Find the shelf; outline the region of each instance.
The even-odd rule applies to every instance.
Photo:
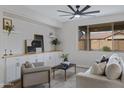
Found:
[[[24,56],[35,55],[40,54],[51,53],[58,52],[62,52],[62,50],[58,50],[56,51],[49,51],[36,53],[31,53],[25,54],[21,54],[9,55],[5,57],[7,58],[17,57]]]

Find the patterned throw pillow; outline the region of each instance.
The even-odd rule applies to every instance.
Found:
[[[117,62],[112,62],[114,63],[107,64],[106,68],[105,73],[108,79],[112,79],[112,80],[120,78],[122,72],[122,68],[120,64]]]
[[[105,73],[108,79],[116,79],[120,78],[120,77],[122,73],[121,59],[118,54],[115,54],[115,53],[111,55],[107,64],[106,67]]]
[[[97,63],[99,64],[95,63],[93,64],[90,71],[92,75],[93,74],[98,75],[103,75],[105,72],[106,62],[101,62],[103,63]]]
[[[104,62],[108,63],[109,58],[108,58],[104,56],[103,56],[100,62]]]
[[[101,56],[102,57],[98,60],[96,60],[96,63],[100,63],[104,62],[108,63],[109,58],[105,55]]]

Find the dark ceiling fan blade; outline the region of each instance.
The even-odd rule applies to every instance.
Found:
[[[96,15],[94,15],[84,14],[80,16],[85,16],[96,17]]]
[[[76,12],[72,6],[70,5],[66,5],[74,12]]]
[[[70,18],[68,19],[73,19],[75,17],[73,16]]]
[[[85,6],[81,11],[80,9],[80,13],[84,12],[85,11],[91,7],[92,6],[89,5]]]
[[[100,11],[93,11],[89,12],[85,12],[80,15],[91,14],[96,13],[100,13]]]
[[[73,16],[71,15],[58,15],[61,16]]]
[[[61,10],[56,10],[59,12],[71,14],[73,14],[73,13]]]

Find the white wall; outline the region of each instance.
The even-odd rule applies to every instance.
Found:
[[[4,16],[5,18],[6,18],[3,13],[3,10],[0,10],[0,56],[4,54],[4,49],[7,49],[9,53],[10,48],[12,50],[14,54],[20,54],[24,53],[24,40],[32,39],[34,38],[34,34],[39,34],[44,36],[44,39],[45,51],[50,51],[51,49],[50,39],[51,40],[49,37],[49,34],[50,32],[55,33],[55,28],[41,23],[42,24],[36,24],[32,22],[32,23],[25,20],[23,20],[13,17],[9,17],[7,16],[7,19],[8,18],[12,19],[13,23],[14,27],[15,26],[14,30],[16,31],[12,32],[8,37],[8,33],[4,32],[2,28],[2,21]]]
[[[73,21],[65,23],[64,22],[63,30],[62,28],[60,32],[59,30],[60,35],[59,33],[59,37],[63,43],[61,47],[62,47],[64,51],[70,53],[70,60],[77,63],[77,64],[85,66],[86,64],[86,66],[90,66],[93,62],[94,63],[97,58],[101,58],[99,57],[104,54],[109,55],[113,53],[109,52],[102,52],[96,51],[98,52],[94,51],[82,51],[78,50],[78,26],[88,25],[93,24],[104,23],[109,22],[120,21],[124,21],[124,14],[119,14],[121,15],[116,15],[103,17],[99,17],[88,19]],[[124,53],[119,53],[123,58],[124,60]]]
[[[45,51],[51,51],[52,47],[51,47],[50,41],[51,41],[51,38],[49,38],[49,33],[51,33],[51,32],[53,33],[56,34],[56,29],[55,26],[49,26],[48,24],[47,25],[46,24],[41,23],[36,20],[30,20],[30,18],[27,17],[24,17],[22,15],[19,15],[18,14],[16,15],[15,13],[14,15],[8,15],[4,13],[6,12],[6,10],[3,9],[0,9],[0,88],[2,85],[1,84],[3,84],[3,82],[6,82],[4,81],[6,79],[4,78],[4,74],[5,72],[4,72],[5,71],[4,68],[6,68],[4,67],[5,66],[4,64],[5,64],[5,62],[4,59],[1,58],[3,55],[4,54],[4,49],[7,49],[7,55],[11,49],[12,50],[13,54],[23,54],[24,53],[24,40],[30,40],[30,39],[32,40],[34,38],[34,34],[39,34],[44,36],[44,48],[45,48]],[[9,18],[12,19],[12,21],[15,28],[14,28],[14,32],[11,33],[10,35],[8,36],[8,33],[3,31],[3,18]],[[14,67],[15,65],[13,65],[13,67],[11,67],[10,71],[12,72],[10,74],[13,73],[12,75],[9,76],[10,77],[12,76],[13,77],[13,76],[12,76],[14,74],[14,72],[17,72],[15,71],[13,72],[11,69],[15,69],[16,67]],[[43,60],[45,58],[46,59],[48,60],[49,59],[49,55],[48,58],[47,58],[44,56],[44,58],[43,58],[42,57],[37,60],[42,59]],[[32,61],[36,59],[35,57],[30,57],[30,59]],[[53,57],[50,57],[50,58],[52,58],[51,60],[54,59],[53,57],[55,57],[55,60],[58,56],[56,56],[56,57],[54,56]],[[16,60],[13,61],[12,64],[18,61]],[[11,64],[11,62],[9,62]],[[11,11],[10,11],[11,14]],[[8,12],[8,11],[7,11]],[[47,20],[48,21],[48,20]],[[52,55],[52,54],[51,55]],[[56,60],[57,61],[57,60]],[[55,62],[55,61],[54,61]],[[11,65],[12,66],[12,65]]]
[[[48,17],[42,15],[35,11],[31,9],[26,6],[22,5],[2,5],[1,7],[0,5],[0,9],[3,9],[5,11],[6,15],[13,16],[13,14],[17,14],[23,16],[23,17],[27,17],[38,22],[51,26],[58,28],[61,28],[62,27],[62,23],[54,19],[52,19]]]

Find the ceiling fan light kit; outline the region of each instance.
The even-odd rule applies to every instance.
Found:
[[[75,18],[80,18],[81,16],[77,14],[76,13]]]
[[[72,16],[68,19],[79,18],[82,16],[89,16],[91,14],[100,13],[100,11],[99,10],[95,11],[84,12],[87,10],[91,7],[90,5],[86,5],[83,9],[79,10],[80,6],[81,5],[76,5],[75,8],[76,6],[76,11],[71,5],[67,5],[67,6],[72,12],[65,11],[61,10],[57,10],[57,11],[62,13],[66,13],[68,15],[59,15],[62,16]]]

